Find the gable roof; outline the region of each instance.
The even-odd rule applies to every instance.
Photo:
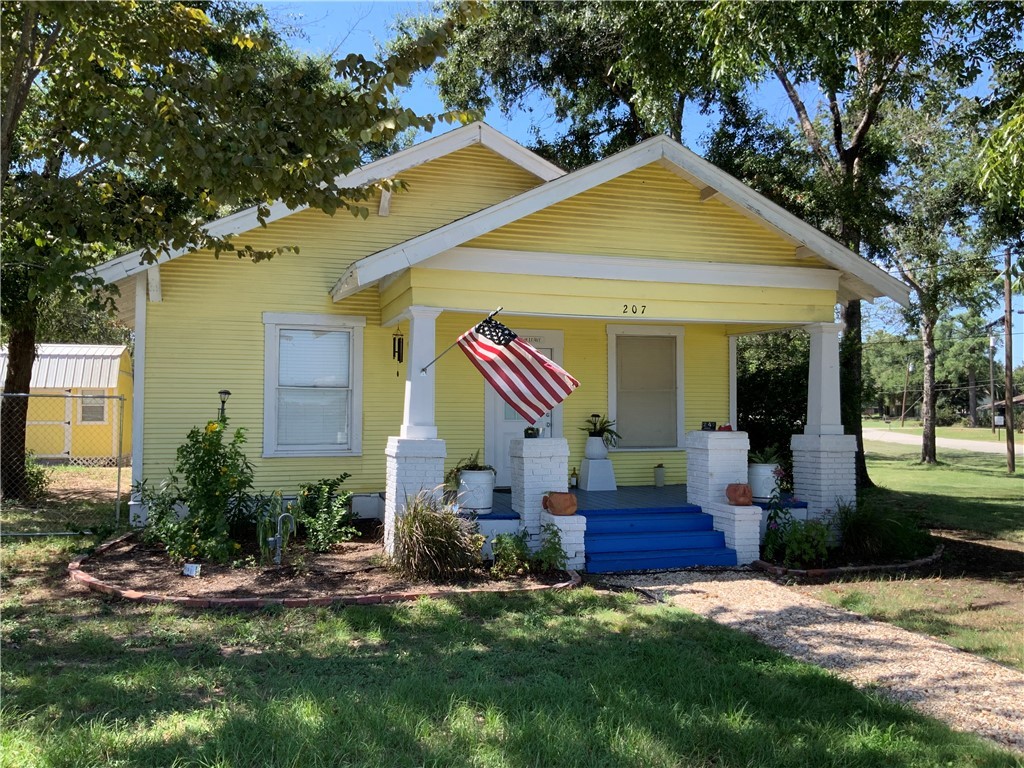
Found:
[[[37,348],[30,384],[30,389],[63,389],[80,388],[105,389],[117,387],[121,358],[127,347],[111,345],[41,344]],[[6,375],[8,360],[8,350],[4,346],[0,351],[0,382]]]
[[[910,290],[901,282],[715,166],[666,136],[657,136],[587,167],[565,175],[456,221],[354,262],[331,289],[332,299],[339,301],[382,279],[489,232],[652,163],[658,163],[699,188],[792,241],[795,247],[804,247],[841,272],[840,292],[847,296],[870,299],[887,296],[906,306]]]
[[[469,146],[481,145],[546,182],[564,175],[565,171],[522,146],[485,123],[478,121],[432,138],[389,156],[367,164],[338,179],[336,183],[349,188],[360,187],[389,178],[415,167],[440,158]],[[110,284],[152,268],[153,263],[140,263],[141,249],[111,260],[91,270],[91,274]],[[260,226],[254,206],[205,225],[204,229],[212,235],[221,236],[237,235]],[[265,220],[269,223],[304,210],[309,206],[291,208],[279,201],[270,206],[270,214]],[[186,247],[172,250],[170,254],[160,257],[157,263],[163,263],[193,252],[194,248]]]

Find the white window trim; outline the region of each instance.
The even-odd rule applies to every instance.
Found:
[[[678,450],[683,450],[685,442],[685,417],[684,406],[685,398],[683,353],[684,327],[680,326],[645,325],[641,324],[629,325],[610,324],[606,327],[608,340],[608,413],[610,419],[617,420],[617,363],[616,340],[618,336],[666,336],[675,338],[676,348],[677,418],[677,446],[624,448],[618,447],[609,449],[616,452],[652,452]]]
[[[363,333],[366,323],[366,317],[319,314],[263,312],[263,321],[265,328],[264,429],[262,454],[264,458],[341,456],[360,456],[362,439],[363,347]],[[278,339],[281,329],[296,330],[345,330],[351,332],[351,364],[350,437],[349,446],[344,448],[324,447],[281,448],[277,444],[277,399],[276,395],[279,363]]]
[[[88,390],[84,389],[80,390],[80,396],[78,399],[78,425],[97,426],[106,425],[110,423],[109,414],[110,410],[108,401],[107,390],[97,388]],[[99,421],[84,421],[82,414],[82,408],[87,398],[91,398],[102,399],[103,411],[103,419]],[[88,392],[94,394],[86,394]]]

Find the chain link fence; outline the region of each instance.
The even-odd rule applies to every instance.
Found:
[[[3,393],[0,403],[4,427],[0,434],[1,494],[0,533],[4,536],[65,535],[120,527],[126,513],[131,474],[131,412],[124,396],[86,390],[81,392],[14,394]],[[19,459],[22,454],[22,439],[18,425],[22,411],[25,415],[23,473]]]

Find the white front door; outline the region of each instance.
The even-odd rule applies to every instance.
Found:
[[[496,469],[496,486],[506,487],[511,485],[510,441],[515,438],[523,438],[524,429],[530,425],[498,395],[490,385],[485,384],[485,418],[486,462]],[[513,329],[521,338],[557,364],[562,365],[563,337],[562,331],[525,331]],[[541,437],[562,437],[562,406],[557,406],[553,411],[544,415],[534,426],[541,430]]]

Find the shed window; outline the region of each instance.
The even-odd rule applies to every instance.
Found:
[[[683,435],[682,327],[609,326],[609,410],[616,422],[615,430],[622,436],[617,446],[621,449],[673,449],[681,447]]]
[[[361,318],[337,318],[330,316],[275,315],[267,314],[282,322],[266,322],[265,432],[264,454],[268,456],[307,456],[348,454],[358,452],[360,445],[361,360],[362,332]]]
[[[105,392],[102,390],[83,390],[83,396],[80,401],[80,423],[95,423],[100,424],[106,422],[106,403]]]

